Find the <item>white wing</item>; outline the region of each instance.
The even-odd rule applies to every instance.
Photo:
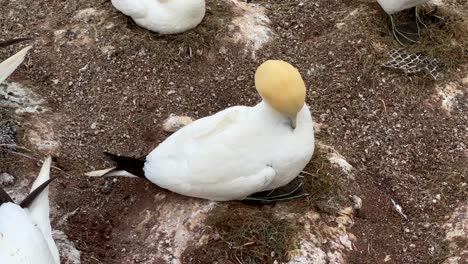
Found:
[[[8,76],[12,74],[15,70],[23,61],[28,51],[28,50],[32,48],[32,46],[27,46],[29,47],[24,48],[20,51],[14,55],[10,57],[1,63],[0,64],[0,83],[2,83]]]
[[[31,219],[37,226],[43,234],[55,259],[55,263],[59,263],[59,253],[52,236],[49,214],[50,214],[49,201],[48,195],[49,191],[49,187],[46,187],[35,199],[28,208],[30,215]],[[47,181],[50,177],[51,157],[48,157],[44,162],[39,174],[32,186],[31,192],[41,185],[43,183]]]
[[[17,264],[21,263],[28,264],[51,264],[53,263],[58,264],[55,259],[50,250],[48,244],[43,235],[40,229],[37,228],[25,210],[13,203],[5,203],[0,206],[0,263],[5,263]]]

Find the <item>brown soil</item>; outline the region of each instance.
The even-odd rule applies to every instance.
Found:
[[[312,195],[307,206],[332,214],[335,210],[324,205],[336,190],[338,205],[349,193],[362,197],[363,207],[351,231],[357,236],[356,250],[349,256],[349,263],[383,263],[386,256],[391,258],[387,263],[439,263],[447,256],[441,226],[445,216],[467,197],[466,180],[468,170],[467,137],[468,108],[466,87],[450,114],[441,109],[436,89],[452,81],[459,82],[468,75],[468,47],[464,41],[457,47],[459,63],[441,69],[442,77],[435,81],[425,74],[409,75],[380,66],[387,51],[398,46],[390,39],[384,26],[383,15],[376,4],[365,1],[326,0],[314,1],[256,1],[265,6],[276,36],[270,44],[258,51],[254,60],[241,44],[231,44],[225,40],[228,33],[224,26],[234,13],[221,0],[208,0],[207,18],[195,30],[177,36],[159,36],[128,23],[127,18],[112,9],[110,1],[14,1],[0,0],[0,38],[34,37],[34,47],[27,61],[9,79],[26,84],[46,99],[51,110],[50,118],[60,117],[55,123],[54,132],[61,145],[59,152],[53,153],[56,163],[64,172],[52,189],[52,200],[61,215],[78,210],[62,228],[82,253],[82,263],[123,263],[129,248],[144,247],[138,239],[140,233],[132,234],[134,216],[142,211],[156,209],[152,198],[155,193],[164,193],[168,202],[186,204],[192,200],[166,191],[142,180],[120,179],[113,184],[111,180],[84,178],[84,172],[109,166],[101,151],[139,157],[145,155],[169,135],[162,130],[162,121],[171,113],[199,118],[233,105],[253,105],[260,100],[253,86],[253,74],[259,63],[270,58],[287,60],[300,70],[309,88],[307,100],[316,121],[325,125],[319,139],[339,151],[355,169],[355,184],[347,185],[336,170],[325,183],[326,191],[322,193],[309,185]],[[0,172],[5,171],[15,175],[28,175],[38,168],[35,162],[10,154],[1,157]],[[85,21],[73,19],[77,11],[89,7],[105,13]],[[468,6],[465,1],[450,1],[450,6],[466,17]],[[5,59],[25,43],[0,49],[0,58]],[[408,219],[404,219],[392,206],[391,199],[401,205]],[[312,164],[306,169],[321,175],[316,164]],[[30,148],[25,137],[19,136],[19,143]],[[144,256],[135,256],[132,263],[145,261]],[[65,30],[62,37],[53,36],[59,30]],[[28,117],[20,119],[26,130]],[[338,184],[339,188],[329,188],[330,182]],[[154,212],[153,223],[158,221],[158,212]],[[359,12],[354,16],[348,16],[355,8]],[[135,240],[128,240],[128,234],[134,235]],[[34,152],[28,154],[37,157],[43,156]],[[1,118],[12,118],[3,112]],[[219,51],[221,47],[226,47],[226,53]],[[438,193],[442,198],[433,202]]]

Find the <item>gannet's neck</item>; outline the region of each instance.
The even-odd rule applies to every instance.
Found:
[[[254,108],[254,111],[259,115],[263,116],[263,118],[270,118],[276,120],[286,120],[288,117],[281,113],[276,110],[265,101],[263,99],[261,102],[257,104]]]

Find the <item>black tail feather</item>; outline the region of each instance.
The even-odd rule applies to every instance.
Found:
[[[19,38],[13,39],[2,41],[0,41],[0,47],[5,47],[18,43],[28,40],[30,40],[33,38],[26,37],[24,38]]]
[[[0,205],[3,205],[1,204],[9,202],[13,203],[13,202],[12,198],[8,195],[9,194],[5,192],[7,191],[2,190],[4,189],[0,187]]]
[[[20,207],[25,208],[29,206],[35,199],[49,184],[51,182],[58,177],[56,176],[55,176],[46,181],[40,185],[35,189],[20,203]]]
[[[147,179],[144,174],[143,168],[145,163],[145,160],[128,157],[120,156],[106,152],[104,152],[105,155],[117,165],[117,167],[113,170],[123,170],[141,178]]]

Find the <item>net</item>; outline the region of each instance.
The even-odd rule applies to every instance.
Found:
[[[417,53],[410,54],[404,53],[398,50],[394,49],[388,52],[390,59],[382,65],[385,67],[401,70],[408,74],[412,74],[420,72],[425,72],[432,76],[432,78],[437,79],[439,75],[440,61],[437,59],[428,57],[421,54],[415,54]]]

